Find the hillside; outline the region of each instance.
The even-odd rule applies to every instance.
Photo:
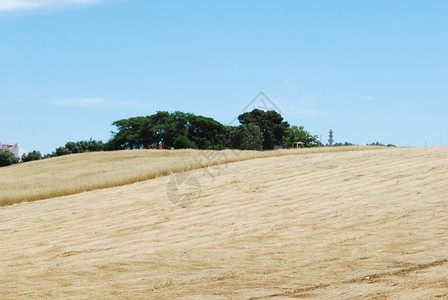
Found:
[[[294,150],[289,149],[277,151],[250,151],[228,150],[223,151],[187,150],[131,150],[104,152],[94,152],[68,155],[0,168],[0,206],[23,202],[28,202],[62,196],[70,195],[82,192],[125,185],[175,173],[192,170],[204,167],[262,157],[289,155],[301,155],[309,153],[370,150],[378,147],[356,147],[317,148]]]
[[[448,299],[448,155],[448,147],[409,149],[386,149],[286,155],[246,160],[192,171],[184,175],[165,176],[131,184],[28,203],[0,207],[0,293],[2,299],[52,298],[189,299],[268,299],[321,298],[336,299]],[[174,183],[191,183],[177,189]]]

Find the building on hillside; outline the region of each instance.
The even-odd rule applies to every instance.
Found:
[[[10,145],[12,144],[4,144],[0,142],[0,152],[9,151],[14,154],[14,156],[20,160],[23,155],[27,153],[27,151],[19,146],[18,144]]]

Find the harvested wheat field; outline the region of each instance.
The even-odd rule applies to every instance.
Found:
[[[378,149],[378,147],[357,147],[321,148],[303,149],[299,151],[282,150],[272,151],[248,151],[230,150],[218,151],[178,150],[174,151],[166,150],[139,150],[83,153],[57,157],[15,165],[5,168],[0,168],[0,206],[9,205],[22,202],[29,202],[104,188],[109,188],[134,183],[172,174],[225,163],[240,161],[256,158],[287,155],[301,155],[309,153],[319,153],[345,151],[356,151]]]
[[[236,162],[111,188],[95,190],[68,196],[0,207],[0,299],[56,298],[109,299],[297,299],[448,299],[448,147],[415,149],[407,148],[276,156]],[[184,181],[190,184],[175,188]]]

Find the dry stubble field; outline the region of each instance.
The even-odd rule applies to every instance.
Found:
[[[343,299],[448,299],[448,147],[412,149],[381,149],[366,151],[319,153],[261,158],[191,171],[190,175],[199,180],[201,186],[193,205],[183,208],[172,204],[167,197],[167,186],[171,177],[161,177],[128,185],[92,191],[57,198],[0,207],[0,299],[56,298],[185,299],[292,299],[300,298]],[[178,190],[188,194],[189,188]]]
[[[269,151],[242,151],[234,150],[214,151],[180,150],[173,151],[167,150],[145,150],[98,152],[86,153],[63,156],[20,164],[0,169],[0,206],[9,205],[22,202],[27,202],[75,194],[82,192],[125,185],[175,173],[192,170],[224,163],[240,161],[256,158],[289,155],[293,154],[298,155],[309,153],[316,153],[342,151],[357,151],[371,149],[376,147],[341,147],[339,148],[320,148],[302,149],[298,151],[285,150]]]

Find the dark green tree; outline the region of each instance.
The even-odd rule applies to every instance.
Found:
[[[72,152],[68,149],[65,147],[58,147],[52,155],[53,156],[60,156],[72,154]]]
[[[161,145],[165,148],[175,147],[181,144],[185,146],[183,142],[188,142],[182,137],[187,137],[190,141],[194,143],[195,148],[204,149],[220,149],[224,148],[226,135],[226,127],[213,119],[188,113],[185,113],[177,111],[173,113],[161,111],[149,116],[126,119],[113,122],[113,125],[117,127],[118,131],[113,133],[112,139],[108,142],[108,146],[111,150],[126,149],[136,149],[147,148]],[[188,143],[189,148],[193,146],[193,144]],[[177,140],[176,145],[173,143]]]
[[[37,160],[39,160],[43,158],[42,154],[38,151],[34,150],[35,151],[28,152],[28,153],[23,155],[21,159],[23,163],[24,162],[27,162]]]
[[[100,141],[96,141],[91,139],[87,141],[70,142],[66,142],[65,146],[58,147],[54,152],[49,155],[44,156],[44,158],[58,156],[73,154],[78,153],[93,152],[109,150],[108,145]]]
[[[238,132],[235,138],[234,144],[234,148],[244,150],[256,150],[260,151],[263,150],[263,145],[264,139],[261,131],[259,127],[254,123],[247,123],[249,124],[244,124],[238,127]]]
[[[191,116],[189,121],[188,136],[190,140],[194,142],[196,146],[200,149],[214,149],[218,150],[223,149],[226,141],[226,127],[217,121],[211,118],[202,116]]]
[[[173,123],[173,119],[170,113],[166,112],[157,112],[157,113],[148,117],[146,122],[141,133],[142,137],[142,141],[141,148],[147,148],[152,146],[156,146],[160,144],[164,144],[168,147],[172,146],[173,142],[176,137],[175,126]]]
[[[369,144],[366,144],[366,146],[374,146],[389,147],[397,147],[393,144],[388,144],[386,145],[380,142],[373,142]]]
[[[289,127],[289,122],[283,121],[283,117],[275,111],[264,111],[257,109],[255,109],[250,112],[242,113],[238,118],[238,119],[242,125],[247,124],[253,123],[259,127],[263,137],[263,150],[273,150],[275,145],[282,145],[283,139],[287,134],[287,130]]]
[[[334,143],[333,146],[338,147],[354,146],[355,146],[357,145],[349,142],[345,142],[343,143]]]
[[[382,143],[378,142],[373,142],[369,144],[366,144],[366,146],[379,146],[384,147],[386,146]]]
[[[173,147],[177,149],[197,149],[197,147],[194,142],[189,139],[188,137],[181,135],[174,140]]]
[[[19,161],[19,159],[14,156],[14,154],[9,151],[2,151],[4,152],[0,152],[0,167],[7,166],[18,163]]]
[[[155,114],[143,117],[137,117],[115,121],[112,125],[116,126],[118,130],[117,132],[112,132],[112,137],[108,144],[109,150],[130,149],[139,149],[152,147],[161,144],[166,148],[172,147],[176,138],[181,135],[186,136],[188,131],[190,114],[179,112],[171,113],[160,111]]]
[[[113,137],[111,139],[108,143],[108,147],[110,150],[131,149],[139,149],[143,148],[148,145],[149,142],[147,140],[151,138],[147,134],[149,123],[150,123],[149,116],[144,117],[133,117],[128,119],[124,119],[113,122],[112,124],[118,128],[117,132],[112,132]]]
[[[226,126],[225,146],[227,148],[235,149],[239,149],[240,147],[237,140],[240,129],[240,127],[238,126]]]

